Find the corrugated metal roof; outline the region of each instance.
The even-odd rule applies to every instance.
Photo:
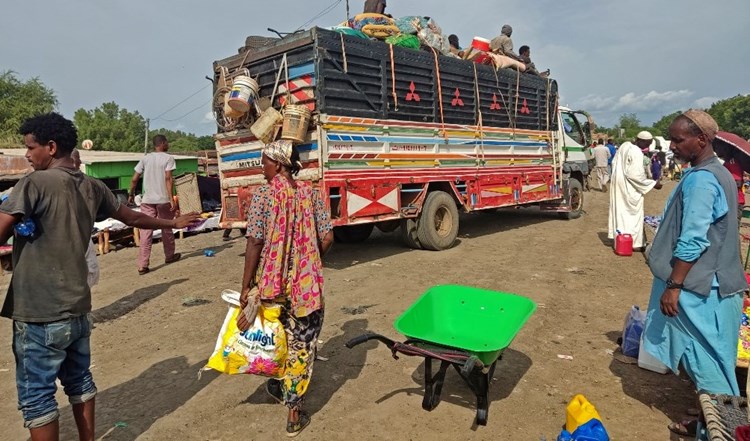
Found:
[[[0,180],[6,181],[9,180],[17,180],[32,170],[29,163],[24,156],[8,155],[0,155]],[[20,150],[24,152],[26,150]]]
[[[144,153],[124,152],[100,151],[79,149],[81,160],[83,164],[88,164],[108,162],[122,162],[131,161],[136,162],[144,157]],[[0,149],[1,156],[25,156],[26,149],[22,148],[20,149]],[[193,159],[197,161],[197,157],[180,155],[171,155],[176,159]]]

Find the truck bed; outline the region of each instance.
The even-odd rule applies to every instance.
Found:
[[[241,62],[260,83],[260,97],[271,97],[283,55],[287,55],[290,102],[307,104],[315,113],[333,115],[433,123],[455,124],[548,131],[556,128],[555,112],[557,88],[556,81],[507,69],[496,70],[492,67],[424,51],[391,46],[382,42],[363,39],[318,28],[278,40],[273,44],[214,62],[215,72],[222,66],[228,68],[230,74],[240,68]],[[277,108],[286,101],[286,74],[281,74],[281,94],[277,93],[274,104]]]
[[[259,96],[270,97],[275,86],[281,89],[272,102],[278,109],[286,102],[307,105],[313,112],[314,123],[305,142],[297,146],[304,167],[298,179],[316,181],[337,226],[394,220],[418,216],[428,192],[438,189],[451,194],[464,211],[561,200],[562,196],[561,165],[553,137],[558,124],[556,81],[440,55],[427,51],[417,51],[314,28],[267,45],[214,63],[215,72],[222,66],[235,73],[242,64],[260,84]],[[262,144],[247,129],[216,134],[224,209],[222,227],[240,227],[253,188],[263,182],[260,166]],[[285,69],[280,69],[284,56],[288,65],[288,83]]]

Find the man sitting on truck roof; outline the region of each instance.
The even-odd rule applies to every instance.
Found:
[[[526,70],[525,72],[545,78],[549,76],[550,72],[548,68],[545,72],[539,72],[536,68],[534,63],[530,59],[530,50],[529,46],[525,45],[519,49],[520,58],[522,62],[526,65]]]
[[[513,31],[511,25],[505,24],[501,29],[501,35],[498,36],[492,39],[490,45],[492,52],[509,57],[518,61],[522,61],[520,57],[513,51],[513,43],[511,37]]]
[[[368,13],[385,14],[386,0],[366,0],[365,3],[363,13]]]
[[[454,34],[451,34],[448,38],[450,46],[450,52],[459,57],[463,57],[463,52],[460,47],[458,36]]]

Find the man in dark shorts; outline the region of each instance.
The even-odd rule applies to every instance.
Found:
[[[171,220],[151,218],[121,205],[116,197],[101,181],[88,177],[75,168],[71,153],[77,142],[77,133],[73,123],[55,112],[30,118],[20,128],[27,151],[25,156],[35,170],[18,182],[7,200],[0,205],[0,244],[6,243],[15,230],[12,259],[14,271],[0,316],[13,319],[13,352],[15,357],[18,404],[32,440],[50,440],[59,438],[58,407],[55,399],[56,379],[60,381],[71,404],[80,440],[94,440],[95,397],[97,390],[90,371],[91,295],[87,280],[88,268],[85,256],[94,222],[98,219],[113,217],[128,225],[143,228],[182,228],[198,218],[197,212]]]

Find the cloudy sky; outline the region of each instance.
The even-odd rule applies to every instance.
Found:
[[[563,105],[590,110],[599,124],[614,126],[620,114],[634,112],[647,124],[667,113],[693,106],[706,106],[718,99],[750,93],[750,0],[571,0],[471,0],[460,2],[417,0],[390,0],[387,11],[395,16],[416,15],[432,16],[446,33],[456,33],[464,46],[476,35],[492,38],[504,23],[512,24],[516,49],[525,43],[532,48],[532,58],[541,70],[550,68],[559,85]],[[235,54],[247,35],[270,35],[266,27],[288,32],[304,25],[331,26],[345,19],[345,0],[293,0],[216,2],[191,0],[102,0],[6,0],[3,5],[3,24],[0,28],[0,70],[14,70],[23,79],[38,77],[57,92],[61,112],[70,118],[77,108],[91,109],[109,100],[152,119],[152,126],[209,134],[216,128],[207,117],[210,110],[211,90],[205,76],[211,75],[212,61]],[[351,11],[360,12],[363,0],[350,0]],[[309,21],[327,9],[329,13]]]

